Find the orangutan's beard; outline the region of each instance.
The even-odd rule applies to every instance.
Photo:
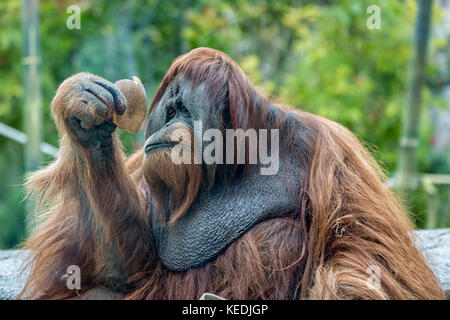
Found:
[[[144,158],[143,165],[144,176],[149,188],[150,193],[156,201],[157,205],[156,209],[157,215],[170,213],[170,218],[169,223],[173,223],[187,211],[198,194],[202,179],[202,167],[198,164],[176,164],[172,161],[170,148],[161,148],[151,152]]]

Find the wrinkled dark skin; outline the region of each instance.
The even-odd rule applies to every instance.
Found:
[[[171,227],[154,226],[154,231],[159,256],[165,266],[172,270],[180,271],[197,267],[214,258],[224,249],[257,223],[270,217],[274,214],[287,213],[296,208],[289,197],[295,193],[295,184],[292,178],[286,176],[285,179],[267,177],[262,179],[258,172],[252,171],[249,177],[241,184],[235,182],[225,190],[219,186],[213,188],[209,193],[201,195],[194,203],[187,213],[182,217]]]

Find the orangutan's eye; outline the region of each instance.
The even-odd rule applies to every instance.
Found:
[[[167,113],[168,119],[172,119],[175,116],[176,112],[174,108],[173,107],[169,107]]]

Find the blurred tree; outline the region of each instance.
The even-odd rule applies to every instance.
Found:
[[[411,205],[413,201],[413,191],[418,187],[417,182],[417,157],[419,122],[421,112],[422,94],[423,86],[425,82],[426,58],[427,48],[430,30],[430,24],[432,4],[432,0],[418,0],[419,4],[415,32],[414,53],[410,81],[408,88],[407,104],[404,110],[403,131],[400,143],[400,158],[397,182],[397,188],[401,197]]]
[[[41,157],[40,145],[41,143],[41,102],[40,79],[39,64],[40,66],[39,45],[39,40],[40,36],[39,27],[39,0],[22,0],[22,18],[23,40],[23,57],[22,61],[23,67],[23,81],[25,92],[23,102],[24,109],[23,114],[24,119],[23,123],[24,131],[28,137],[28,141],[25,145],[25,167],[27,171],[32,171],[36,170],[40,167]],[[35,208],[33,201],[27,201],[26,211],[27,215],[27,222],[32,221],[32,218]],[[32,227],[27,223],[27,227]]]

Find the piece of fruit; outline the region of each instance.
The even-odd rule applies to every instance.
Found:
[[[131,133],[137,133],[146,116],[147,102],[145,90],[143,84],[137,77],[133,76],[132,80],[126,79],[118,80],[115,84],[123,94],[125,96],[127,103],[127,107],[125,112],[122,116],[116,113],[113,114],[113,121],[118,127]]]

